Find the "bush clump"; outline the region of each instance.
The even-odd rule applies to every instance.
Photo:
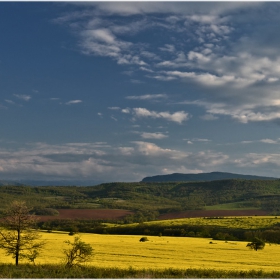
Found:
[[[141,239],[138,241],[143,242],[149,241],[147,237],[141,237],[143,238],[139,238]]]

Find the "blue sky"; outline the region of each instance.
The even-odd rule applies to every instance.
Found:
[[[280,54],[279,19],[280,3],[275,2],[16,2],[0,2],[0,31],[1,35],[0,58],[0,144],[0,179],[15,179],[53,180],[62,179],[89,179],[103,181],[138,181],[147,176],[174,173],[193,173],[217,171],[279,177],[280,157],[279,149],[280,99]]]

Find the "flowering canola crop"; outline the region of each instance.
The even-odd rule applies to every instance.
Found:
[[[94,255],[91,262],[86,264],[101,267],[112,267],[127,268],[132,267],[138,269],[148,268],[153,269],[176,268],[180,269],[193,268],[204,268],[230,270],[252,270],[275,271],[280,270],[280,245],[271,244],[267,244],[263,251],[251,251],[246,246],[247,242],[215,241],[204,238],[178,237],[166,237],[148,236],[148,242],[139,242],[141,236],[123,235],[110,235],[88,234],[84,233],[79,235],[83,241],[90,244],[94,249]],[[49,233],[43,232],[41,238],[47,242],[40,255],[36,260],[36,264],[53,263],[63,263],[63,248],[67,248],[65,240],[73,241],[74,237],[64,233],[53,232]],[[13,263],[13,259],[6,256],[1,250],[0,254],[2,263]]]

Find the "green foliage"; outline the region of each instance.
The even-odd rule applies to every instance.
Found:
[[[66,267],[71,267],[75,266],[80,265],[90,260],[93,255],[93,249],[90,244],[88,244],[84,242],[80,239],[81,238],[77,236],[74,238],[74,242],[66,241],[65,242],[67,245],[72,246],[68,249],[64,249],[63,251],[65,255],[65,259]]]
[[[20,199],[25,201],[34,208],[36,214],[45,215],[57,215],[57,209],[78,208],[109,208],[126,209],[135,211],[135,215],[128,218],[126,222],[135,222],[138,218],[138,222],[156,219],[160,214],[164,213],[196,209],[203,209],[210,206],[215,210],[215,205],[224,204],[224,208],[230,205],[239,208],[261,208],[271,212],[275,215],[280,212],[280,180],[255,180],[231,179],[206,182],[174,182],[152,183],[143,182],[125,183],[110,183],[87,187],[65,186],[32,187],[26,186],[0,186],[0,212],[4,210],[13,200]]]
[[[2,228],[0,231],[0,248],[4,249],[7,255],[11,255],[15,260],[15,264],[18,265],[20,257],[26,258],[34,263],[35,259],[38,255],[39,250],[44,246],[44,242],[39,242],[38,240],[40,237],[39,233],[34,228],[37,222],[34,216],[30,214],[31,209],[26,206],[25,202],[21,201],[14,201],[7,210],[1,222]]]
[[[30,252],[28,252],[23,255],[22,256],[27,259],[27,260],[35,265],[35,260],[39,255],[39,250],[37,249],[32,249],[32,248],[28,251]]]
[[[255,250],[255,251],[264,249],[265,245],[265,242],[259,238],[257,237],[255,237],[252,242],[248,243],[246,247],[248,247],[253,250]]]
[[[153,279],[157,278],[164,279],[201,278],[216,279],[220,278],[243,279],[245,278],[250,279],[275,279],[280,278],[280,271],[265,272],[261,270],[249,270],[249,271],[205,269],[206,268],[198,269],[191,268],[185,269],[175,269],[171,268],[161,269],[138,269],[130,268],[126,269],[116,268],[107,268],[88,266],[76,267],[69,269],[62,265],[38,265],[34,266],[26,265],[20,265],[17,267],[7,264],[0,264],[1,277],[8,279],[8,278],[13,279],[18,278],[22,279],[26,278],[33,279],[62,279],[69,278],[80,279],[84,278],[91,279],[129,279],[127,278],[142,279],[149,278]]]
[[[139,241],[142,242],[144,242],[149,241],[147,237],[141,237]]]
[[[56,209],[50,208],[46,208],[39,206],[35,206],[37,207],[33,207],[32,212],[36,215],[43,215],[54,216],[59,214],[59,213]]]

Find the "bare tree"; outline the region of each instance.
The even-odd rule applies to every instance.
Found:
[[[77,236],[74,238],[74,242],[66,241],[65,242],[67,245],[72,246],[68,249],[64,249],[63,251],[65,255],[66,263],[66,267],[71,267],[75,265],[79,265],[86,262],[90,260],[93,255],[93,249],[90,244],[84,242],[80,239],[81,238]]]
[[[39,251],[45,243],[37,240],[41,237],[39,233],[36,229],[36,220],[35,216],[30,214],[31,209],[26,206],[25,202],[21,201],[13,201],[10,206],[1,220],[0,241],[0,248],[4,249],[7,255],[11,255],[15,260],[15,264],[18,265],[20,258],[26,258],[32,260],[33,264],[35,259],[38,255],[38,249]],[[37,252],[35,255],[34,252]]]

